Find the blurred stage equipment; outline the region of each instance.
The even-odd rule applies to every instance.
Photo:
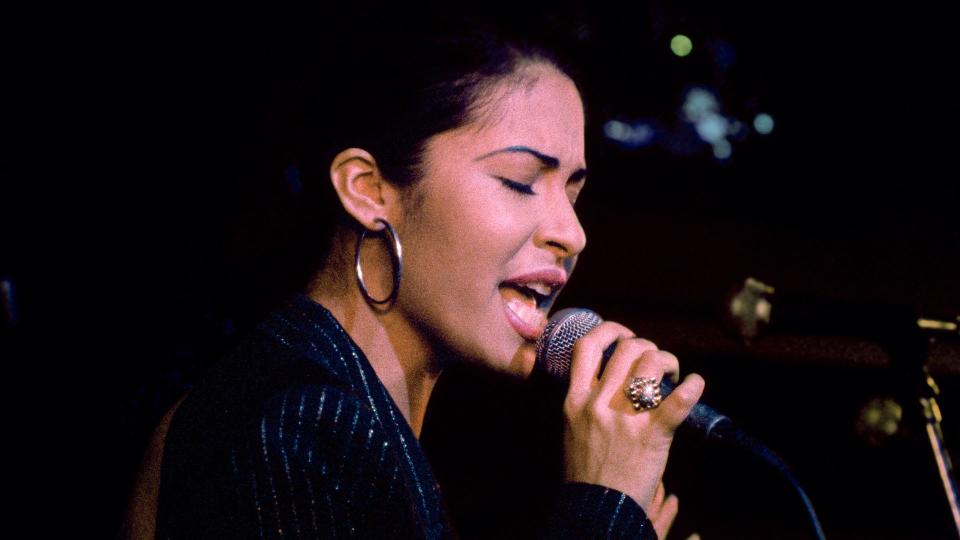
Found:
[[[893,369],[904,376],[916,394],[929,442],[958,535],[960,535],[960,514],[958,489],[952,463],[942,432],[942,415],[937,399],[941,391],[926,366],[929,345],[933,342],[960,338],[960,315],[939,318],[919,316],[915,310],[901,306],[876,303],[852,304],[802,296],[777,293],[774,288],[753,278],[747,278],[742,287],[729,295],[726,313],[727,321],[747,343],[763,334],[822,335],[843,335],[866,339],[880,345],[888,355]]]

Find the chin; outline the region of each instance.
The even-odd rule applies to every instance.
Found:
[[[510,375],[520,379],[527,379],[532,373],[534,369],[536,360],[536,355],[535,344],[526,341],[517,349],[510,361],[506,369]]]
[[[486,330],[466,338],[472,342],[470,348],[464,351],[464,359],[480,368],[513,378],[523,380],[527,379],[533,372],[536,361],[536,342],[526,339],[513,329],[504,316],[499,306],[491,322],[479,325],[481,329]]]
[[[530,376],[534,368],[536,356],[535,344],[521,339],[518,343],[512,343],[498,350],[487,349],[468,356],[470,363],[481,369],[519,380],[525,380]]]

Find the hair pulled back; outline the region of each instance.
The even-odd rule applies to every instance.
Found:
[[[369,8],[364,12],[345,10],[287,19],[284,46],[276,47],[276,57],[270,60],[282,88],[277,110],[287,117],[279,122],[285,133],[286,159],[294,164],[303,180],[302,224],[296,241],[303,284],[320,267],[336,225],[358,226],[347,219],[329,182],[328,171],[334,155],[352,146],[370,152],[384,178],[400,187],[413,186],[422,175],[425,145],[432,136],[468,124],[496,105],[492,89],[503,81],[523,82],[524,66],[546,62],[576,81],[571,61],[573,33],[559,29],[570,26],[540,14],[514,10],[480,16],[471,14],[393,12]]]

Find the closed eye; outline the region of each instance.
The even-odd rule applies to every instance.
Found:
[[[510,189],[519,193],[526,195],[536,195],[531,186],[503,177],[498,176],[494,178],[496,178],[505,186]]]

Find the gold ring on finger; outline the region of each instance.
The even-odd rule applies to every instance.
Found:
[[[647,411],[655,408],[661,403],[662,399],[660,384],[657,379],[646,377],[638,377],[636,376],[631,378],[629,383],[624,390],[626,396],[630,401],[636,411]]]

